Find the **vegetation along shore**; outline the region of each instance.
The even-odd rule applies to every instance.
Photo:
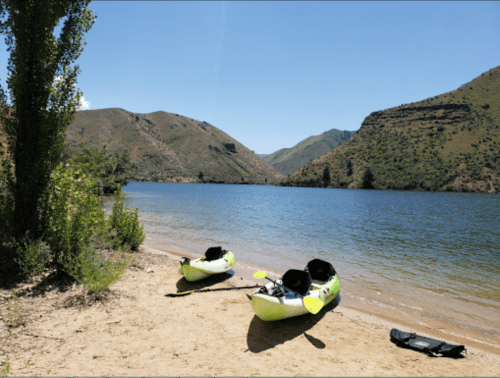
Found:
[[[498,375],[500,364],[499,348],[472,342],[467,359],[433,358],[397,347],[388,340],[389,329],[398,325],[332,302],[315,316],[311,314],[279,323],[265,323],[254,316],[242,291],[228,291],[167,299],[166,293],[206,287],[234,287],[256,283],[234,272],[190,286],[178,275],[179,256],[143,246],[145,234],[137,208],[125,209],[121,188],[131,181],[250,184],[347,188],[495,192],[500,191],[500,67],[496,67],[456,90],[429,99],[370,114],[356,133],[334,130],[307,139],[288,151],[278,151],[264,160],[238,141],[208,122],[162,111],[140,114],[117,108],[78,111],[83,95],[76,87],[79,68],[75,63],[85,47],[84,37],[97,19],[87,0],[44,2],[0,1],[0,33],[4,35],[9,54],[6,87],[0,86],[0,376],[79,375],[245,376],[252,375],[298,376],[363,375]],[[103,196],[113,196],[113,206],[107,215],[103,206]],[[437,335],[440,331],[416,326],[412,330]],[[459,336],[447,341],[462,342]]]

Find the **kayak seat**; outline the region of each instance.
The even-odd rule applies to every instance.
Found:
[[[226,252],[227,251],[223,250],[221,246],[217,246],[217,247],[209,247],[205,253],[205,261],[212,261],[217,260],[223,257]]]
[[[282,278],[283,286],[292,290],[303,296],[306,295],[308,291],[311,284],[311,278],[308,272],[303,271],[299,270],[291,269],[284,274]]]
[[[336,272],[334,268],[330,263],[320,259],[314,259],[309,262],[304,270],[310,274],[312,282],[319,284],[323,284],[329,281],[332,277],[336,275]]]

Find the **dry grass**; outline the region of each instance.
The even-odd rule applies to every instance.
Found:
[[[282,184],[294,186],[322,186],[322,171],[329,166],[331,179],[327,186],[334,187],[362,187],[366,170],[370,168],[374,176],[372,185],[377,189],[403,189],[440,191],[444,190],[492,192],[500,190],[500,112],[500,67],[493,69],[455,91],[418,102],[374,113],[366,118],[356,136],[331,152],[299,170]],[[352,175],[348,175],[347,165],[350,160],[352,167]],[[445,108],[449,103],[456,108]]]
[[[86,141],[92,142],[100,149],[105,142],[111,152],[121,149],[130,149],[132,160],[139,162],[139,168],[131,179],[138,181],[190,182],[199,180],[198,176],[202,171],[203,179],[199,181],[235,183],[266,183],[278,183],[284,176],[245,147],[225,133],[210,124],[179,115],[165,112],[157,112],[146,114],[136,114],[121,109],[114,108],[108,109],[82,111],[75,114],[75,120],[69,127],[67,133],[68,146]],[[228,144],[235,144],[236,152],[228,148]]]

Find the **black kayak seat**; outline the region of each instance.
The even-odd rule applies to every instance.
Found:
[[[308,272],[300,270],[291,269],[284,274],[282,278],[283,286],[294,291],[303,296],[305,296],[307,293],[311,284],[311,278]]]
[[[223,250],[221,246],[217,246],[217,247],[209,247],[205,253],[205,260],[208,261],[212,261],[217,260],[223,257],[226,252],[227,251]]]
[[[320,259],[313,259],[306,265],[305,271],[309,273],[313,282],[319,284],[323,284],[330,280],[333,276],[337,275],[335,270],[331,263]]]

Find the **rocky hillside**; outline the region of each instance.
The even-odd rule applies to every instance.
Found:
[[[355,135],[357,131],[343,131],[332,129],[319,135],[309,137],[300,142],[292,148],[284,148],[264,157],[264,160],[273,166],[277,170],[285,175],[289,175],[308,163],[332,150]]]
[[[454,91],[418,102],[371,113],[364,121],[356,136],[339,147],[307,165],[282,182],[284,186],[308,186],[445,191],[463,191],[498,192],[500,188],[500,67],[496,67]]]
[[[212,125],[179,115],[160,111],[147,114],[135,114],[122,109],[112,108],[107,109],[80,111],[76,113],[74,121],[67,130],[67,145],[70,149],[79,142],[89,141],[101,148],[105,143],[110,151],[130,149],[132,160],[138,162],[139,168],[131,180],[140,181],[189,182],[258,183],[278,183],[284,176],[240,143]]]

